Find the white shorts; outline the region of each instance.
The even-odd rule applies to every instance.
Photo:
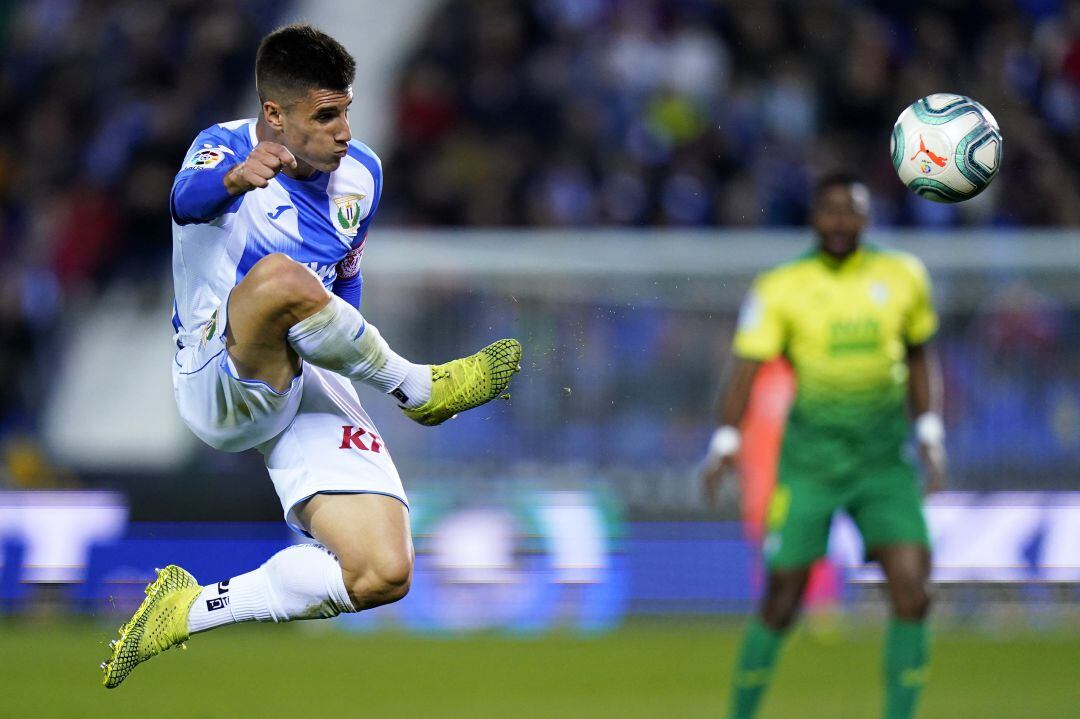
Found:
[[[318,493],[375,493],[394,497],[409,506],[398,472],[380,434],[361,405],[351,381],[335,373],[307,364],[285,392],[278,392],[261,381],[240,378],[225,348],[225,300],[209,330],[209,335],[200,345],[181,348],[173,358],[173,383],[179,414],[194,434],[211,446],[231,453],[256,447],[262,454],[284,511],[287,524],[298,532],[308,534],[294,515],[298,504]]]

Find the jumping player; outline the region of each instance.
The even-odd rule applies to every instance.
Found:
[[[886,719],[912,718],[927,668],[930,552],[915,470],[903,453],[909,430],[907,407],[915,419],[915,435],[934,491],[944,482],[943,424],[940,415],[940,377],[936,360],[928,343],[938,327],[926,271],[916,257],[859,245],[869,212],[869,191],[852,176],[837,174],[823,178],[817,187],[812,222],[819,243],[817,249],[758,278],[743,306],[734,342],[735,366],[719,411],[720,422],[706,458],[706,491],[713,496],[723,473],[734,467],[740,443],[739,426],[755,374],[763,362],[786,355],[795,370],[797,388],[782,444],[778,481],[767,508],[764,554],[769,576],[759,613],[748,628],[734,676],[730,718],[743,719],[755,716],[785,635],[797,615],[812,564],[825,554],[832,515],[841,508],[851,516],[863,537],[868,558],[879,561],[887,580],[892,612],[884,652]]]
[[[176,342],[173,378],[179,413],[194,433],[211,446],[225,451],[260,450],[282,504],[287,524],[318,543],[288,547],[256,570],[203,587],[183,569],[170,564],[147,588],[145,600],[111,645],[112,655],[103,665],[105,687],[117,687],[139,663],[186,641],[191,634],[238,622],[327,618],[396,601],[407,593],[414,564],[406,494],[381,437],[360,404],[353,385],[364,384],[392,396],[411,419],[430,426],[498,397],[518,369],[522,350],[517,340],[500,340],[470,357],[435,366],[414,364],[395,353],[359,311],[361,292],[360,257],[383,186],[380,161],[370,149],[352,138],[348,118],[356,62],[338,42],[313,27],[293,24],[273,32],[262,41],[256,57],[256,85],[261,104],[260,117],[215,125],[197,136],[175,180],[171,196]]]

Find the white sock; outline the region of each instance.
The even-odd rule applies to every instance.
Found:
[[[389,393],[403,406],[410,409],[416,408],[427,402],[432,396],[432,385],[431,368],[427,365],[412,364],[400,385]]]
[[[320,545],[308,544],[288,547],[274,555],[256,570],[213,585],[206,585],[192,606],[188,618],[189,632],[193,634],[227,624],[249,621],[268,621],[281,622],[300,619],[330,618],[355,609],[345,587],[340,566],[334,556]]]
[[[431,395],[430,367],[409,362],[391,349],[374,325],[366,322],[358,310],[336,295],[331,295],[331,301],[316,313],[293,326],[288,333],[288,340],[299,356],[309,363],[341,374],[354,381],[369,385],[394,396],[404,407],[415,408],[427,402]]]

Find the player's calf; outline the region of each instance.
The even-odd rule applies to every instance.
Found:
[[[411,586],[413,563],[411,553],[384,551],[373,556],[358,557],[351,561],[341,561],[343,578],[353,604],[357,611],[395,602],[405,597]]]
[[[398,499],[374,493],[337,494],[316,494],[296,510],[298,521],[331,551],[340,565],[343,585],[356,611],[399,600],[408,592],[411,580],[414,554],[409,527],[408,508]]]

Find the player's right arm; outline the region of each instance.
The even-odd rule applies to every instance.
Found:
[[[754,379],[763,362],[734,356],[725,390],[717,401],[717,416],[720,424],[714,432],[707,451],[703,469],[703,480],[706,497],[710,505],[716,505],[722,477],[736,468],[736,463],[741,444],[740,426],[748,403]]]
[[[296,158],[281,144],[262,141],[243,159],[229,146],[227,140],[208,131],[201,134],[195,141],[181,170],[175,178],[170,200],[172,218],[180,225],[210,222],[235,207],[240,196],[249,191],[266,186],[273,177],[287,167],[296,168]]]
[[[787,340],[787,331],[775,290],[775,282],[770,281],[770,274],[757,280],[745,299],[740,312],[734,342],[734,356],[725,390],[717,404],[717,417],[719,425],[712,435],[704,462],[702,476],[706,497],[710,504],[715,504],[721,481],[724,475],[735,468],[741,444],[740,426],[747,407],[754,380],[762,364],[781,355],[784,351]]]

